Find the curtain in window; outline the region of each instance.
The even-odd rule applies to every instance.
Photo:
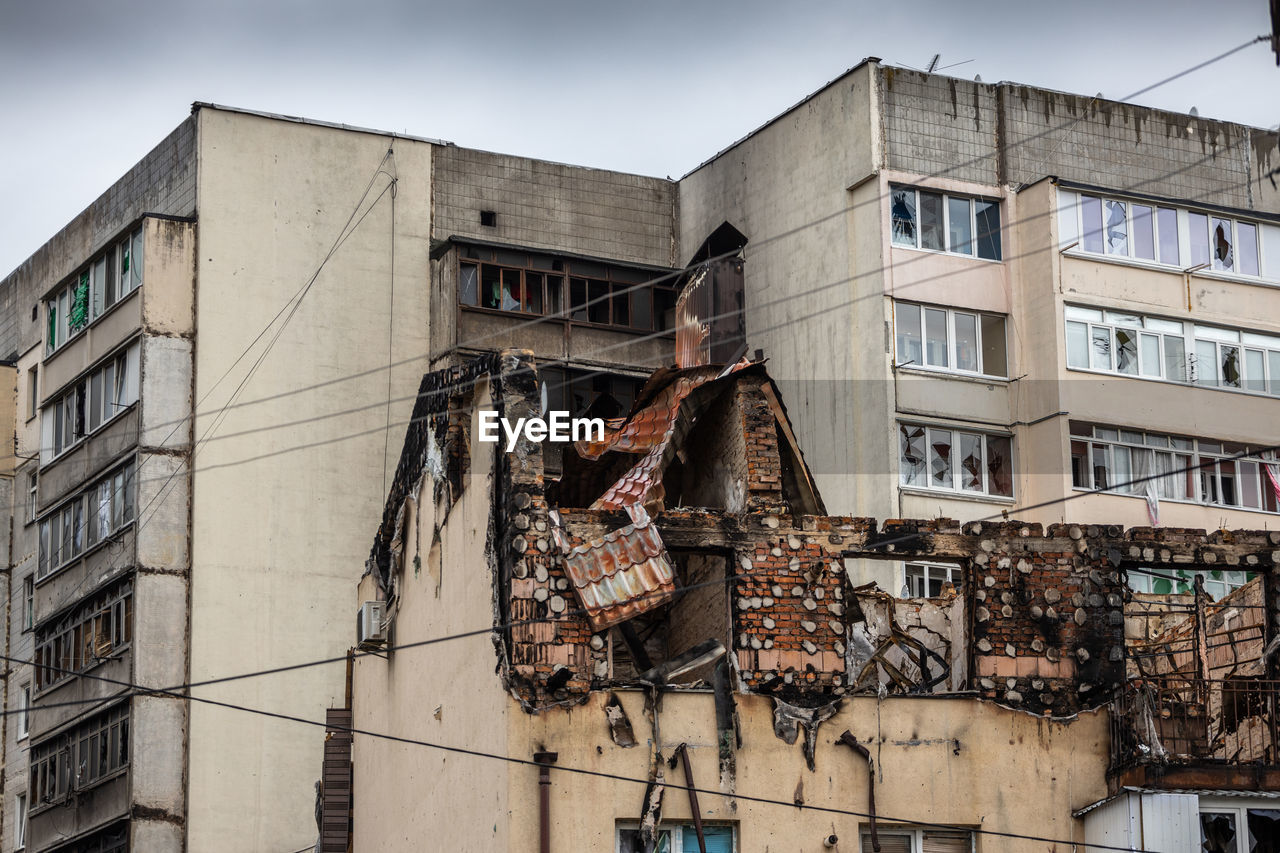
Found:
[[[1157,474],[1154,464],[1154,452],[1147,450],[1136,450],[1132,453],[1134,484],[1133,492],[1144,496],[1147,506],[1147,512],[1150,524],[1154,527],[1159,526],[1159,498]]]

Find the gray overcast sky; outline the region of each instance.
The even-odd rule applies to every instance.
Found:
[[[1011,80],[1067,91],[1118,98],[1270,30],[1266,0],[1217,0],[1213,2],[1094,0],[1040,5],[1026,0],[882,2],[618,2],[478,0],[468,3],[311,0],[208,0],[202,3],[125,0],[0,0],[0,198],[0,277],[10,271],[88,204],[189,114],[189,103],[198,100],[446,139],[461,145],[660,176],[682,174],[869,55],[922,69],[937,52],[948,74],[991,82]],[[1265,42],[1136,99],[1138,103],[1268,127],[1280,125],[1280,69]]]

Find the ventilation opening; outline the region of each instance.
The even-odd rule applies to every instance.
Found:
[[[496,227],[496,212],[491,210],[482,210],[480,213],[480,225],[487,227]]]

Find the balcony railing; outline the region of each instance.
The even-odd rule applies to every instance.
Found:
[[[1113,771],[1140,764],[1165,763],[1276,764],[1280,726],[1277,717],[1280,681],[1248,678],[1217,680],[1174,677],[1135,679],[1124,686],[1111,706],[1111,767]]]

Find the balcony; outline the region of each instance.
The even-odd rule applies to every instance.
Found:
[[[1109,772],[1113,789],[1132,784],[1145,787],[1256,790],[1280,788],[1280,760],[1276,754],[1280,723],[1277,718],[1280,681],[1260,678],[1206,679],[1173,675],[1165,677],[1147,677],[1131,680],[1121,689],[1111,707],[1111,742]]]

